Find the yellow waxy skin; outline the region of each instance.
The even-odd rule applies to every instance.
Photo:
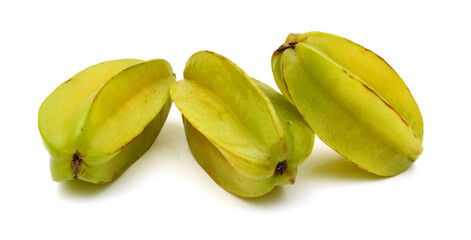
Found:
[[[193,155],[198,162],[214,181],[226,190],[236,195],[246,197],[254,197],[263,195],[272,190],[275,186],[294,183],[297,166],[309,156],[313,146],[314,136],[311,130],[291,103],[285,99],[278,93],[268,86],[247,76],[242,70],[229,60],[218,54],[207,51],[202,51],[194,54],[187,62],[184,73],[184,79],[173,84],[170,91],[172,99],[183,115],[183,120],[188,143]]]
[[[164,124],[172,103],[169,94],[170,85],[176,80],[170,65],[165,60],[157,59],[146,61],[134,59],[122,59],[99,63],[84,70],[59,86],[54,92],[49,95],[40,107],[38,119],[39,129],[45,145],[51,157],[50,162],[51,174],[54,181],[67,181],[76,179],[94,183],[104,183],[109,182],[117,178],[151,146]]]
[[[309,32],[304,34],[290,34],[283,45],[274,52],[272,59],[272,68],[276,83],[285,97],[292,102],[318,137],[353,164],[372,173],[383,176],[391,176],[399,174],[408,168],[419,156],[423,150],[422,144],[423,136],[423,121],[419,108],[404,82],[394,70],[381,58],[369,50],[344,38],[330,34],[319,32]]]

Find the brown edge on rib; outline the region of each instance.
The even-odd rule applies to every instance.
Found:
[[[357,79],[346,71],[347,70],[343,69],[343,72],[349,76],[352,79],[357,81],[366,89],[371,92],[379,98],[383,103],[397,114],[397,115],[406,126],[410,128],[414,137],[418,139],[418,138],[415,133],[404,118],[388,103],[372,89],[362,81],[361,81]]]
[[[364,49],[365,52],[369,52],[373,54],[373,55],[377,57],[387,65],[392,71],[396,73],[397,77],[398,75],[399,77],[404,84],[404,85],[407,90],[411,95],[412,97],[412,93],[411,93],[409,88],[408,87],[397,72],[396,71],[386,60],[379,55],[377,54],[373,51],[367,48],[366,48],[359,44],[348,39],[344,38],[346,41],[351,42],[351,43]],[[415,99],[414,100],[415,102]]]
[[[280,59],[280,63],[281,65],[280,67],[282,80],[285,86],[287,94],[288,94],[289,100],[290,98],[294,106],[294,100],[291,95],[288,87],[284,73],[284,68],[283,59]],[[281,58],[283,57],[282,55]]]
[[[142,132],[140,133],[124,145],[117,151],[120,151],[126,147],[134,141]]]

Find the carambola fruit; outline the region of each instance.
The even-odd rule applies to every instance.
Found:
[[[371,51],[342,37],[320,32],[309,32],[304,34],[290,34],[283,45],[274,52],[272,59],[272,69],[277,84],[284,96],[292,102],[318,137],[329,146],[355,165],[367,171],[384,176],[393,176],[406,170],[422,153],[423,127],[423,120],[417,104],[402,79],[383,59]]]
[[[203,51],[195,53],[188,61],[184,71],[184,79],[173,84],[170,91],[171,96],[175,104],[182,114],[186,135],[190,150],[197,161],[216,183],[229,192],[239,196],[250,197],[260,196],[272,190],[275,186],[294,183],[298,165],[309,156],[313,146],[314,136],[312,131],[289,101],[267,85],[249,77],[237,66],[233,62],[214,52]]]
[[[134,59],[123,59],[105,62],[89,67],[62,84],[48,96],[40,107],[38,121],[39,129],[45,145],[50,155],[50,167],[53,180],[58,181],[66,181],[76,179],[94,183],[105,183],[116,179],[150,147],[163,126],[171,106],[171,100],[169,96],[169,86],[176,81],[170,65],[164,60],[158,59],[146,61]]]

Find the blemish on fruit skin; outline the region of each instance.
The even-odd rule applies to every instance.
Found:
[[[417,150],[413,153],[417,156],[418,156],[423,152],[421,150]]]
[[[289,179],[290,184],[294,184],[295,183],[295,179]]]
[[[112,181],[116,180],[119,176],[120,177],[123,172],[124,171],[118,171],[114,173],[112,177]]]

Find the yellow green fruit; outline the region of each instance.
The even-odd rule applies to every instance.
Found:
[[[163,126],[171,106],[171,100],[169,96],[169,87],[176,80],[171,67],[165,60],[157,59],[146,61],[134,59],[122,59],[99,63],[84,70],[62,84],[47,97],[39,109],[38,123],[40,132],[46,147],[50,155],[50,162],[51,174],[54,181],[66,181],[77,179],[94,183],[105,183],[116,179],[150,147]]]
[[[285,97],[293,103],[317,136],[329,146],[355,165],[370,172],[383,176],[393,176],[406,170],[422,153],[423,121],[419,108],[406,85],[400,77],[384,60],[370,50],[339,36],[320,32],[309,32],[304,34],[290,34],[284,44],[274,52],[272,59],[272,68],[276,83]]]
[[[275,186],[294,183],[297,167],[301,163],[309,156],[313,146],[314,137],[313,133],[292,104],[270,87],[249,77],[237,66],[233,62],[214,52],[204,51],[195,54],[188,60],[184,72],[184,79],[175,83],[171,86],[170,93],[175,104],[182,114],[187,140],[191,151],[196,160],[215,182],[229,192],[239,196],[250,197],[260,196],[272,190]]]

